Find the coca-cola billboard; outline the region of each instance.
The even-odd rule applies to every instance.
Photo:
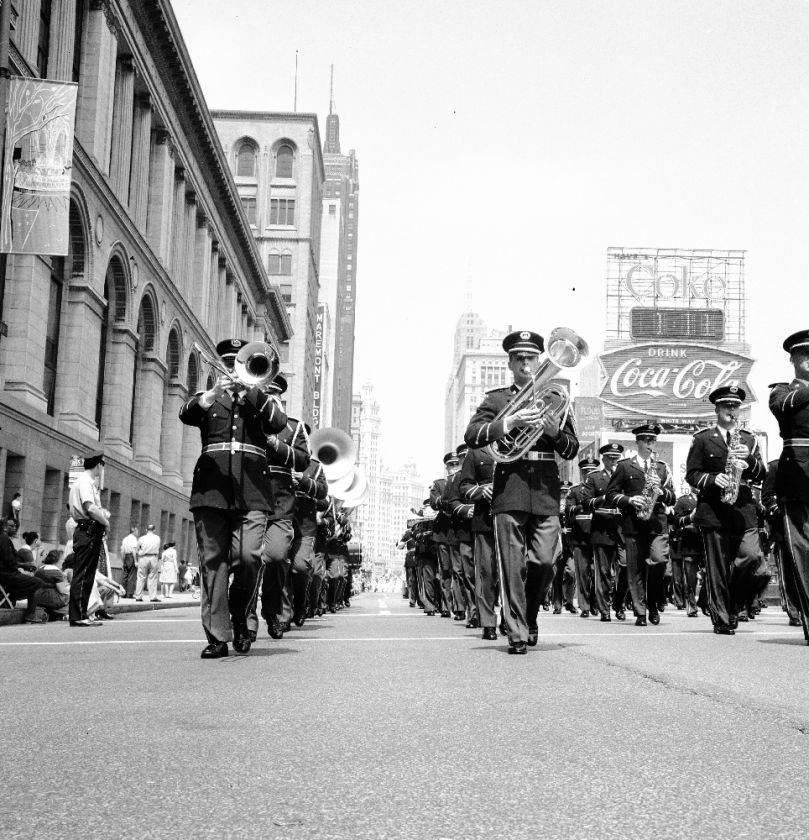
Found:
[[[738,385],[748,393],[748,402],[754,399],[749,379],[754,359],[713,346],[698,344],[641,343],[602,353],[599,358],[604,379],[599,396],[605,404],[605,416],[609,418],[638,416],[677,421],[710,417],[714,414],[714,408],[707,397],[714,389],[724,385]]]

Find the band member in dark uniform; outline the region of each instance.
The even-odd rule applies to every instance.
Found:
[[[492,483],[495,462],[487,450],[469,450],[461,468],[459,488],[461,496],[474,503],[474,511],[471,523],[471,529],[474,539],[475,596],[480,625],[483,629],[482,636],[483,640],[497,640],[497,616],[495,611],[499,584],[499,578],[494,546],[491,513]]]
[[[272,501],[267,476],[266,437],[282,430],[288,422],[278,400],[254,385],[248,387],[223,375],[211,390],[196,395],[179,410],[182,423],[200,428],[203,449],[194,469],[190,507],[194,514],[201,582],[201,616],[208,643],[201,658],[219,658],[228,654],[228,642],[232,639],[237,652],[247,652],[251,645],[246,623],[248,612],[257,590],[264,532]],[[229,338],[216,346],[225,367],[232,370],[236,355],[246,342]],[[231,573],[234,577],[229,589],[228,583]]]
[[[581,617],[586,618],[596,613],[593,566],[593,554],[590,539],[591,533],[592,514],[586,506],[587,498],[584,486],[587,476],[600,466],[600,461],[586,457],[578,463],[582,482],[573,486],[566,499],[565,516],[570,532],[568,537],[572,546],[575,568],[578,593],[578,603]]]
[[[696,617],[698,613],[696,597],[698,572],[703,556],[701,533],[693,523],[692,514],[697,505],[697,496],[691,487],[690,492],[679,497],[675,503],[672,516],[673,522],[671,534],[671,551],[673,590],[675,606],[679,609],[686,608],[688,617]]]
[[[656,625],[660,621],[658,607],[668,555],[668,524],[664,506],[674,504],[675,495],[670,471],[665,463],[657,459],[653,447],[662,429],[658,424],[648,423],[631,430],[636,437],[637,456],[619,461],[610,479],[606,495],[606,506],[619,508],[622,513],[622,531],[625,543],[627,570],[627,579],[637,626],[647,626],[647,609],[649,621]]]
[[[553,577],[550,586],[550,595],[553,605],[553,614],[561,614],[563,608],[569,612],[575,614],[576,608],[573,603],[576,587],[575,565],[573,552],[570,542],[570,529],[565,520],[565,510],[567,497],[573,486],[570,481],[562,481],[560,491],[560,538],[555,552],[554,561]]]
[[[451,512],[457,546],[453,552],[454,567],[456,562],[460,565],[460,581],[465,608],[466,625],[468,629],[479,627],[479,621],[475,595],[474,538],[471,526],[471,521],[474,515],[474,504],[464,500],[460,488],[462,467],[468,456],[468,447],[464,443],[456,448],[459,466],[448,481],[446,499]]]
[[[334,529],[333,504],[328,494],[325,498],[316,500],[316,519],[317,527],[314,545],[313,572],[312,584],[310,588],[309,605],[306,616],[310,618],[323,615],[325,609],[326,569],[326,547]]]
[[[422,516],[414,523],[413,530],[415,545],[415,553],[419,583],[419,592],[422,608],[427,615],[434,616],[441,607],[441,582],[438,571],[438,545],[433,538],[433,531],[435,520]],[[422,513],[429,507],[429,499],[425,499],[423,504]]]
[[[559,538],[560,477],[556,456],[569,460],[575,457],[579,447],[572,415],[568,412],[563,419],[532,404],[498,420],[498,416],[522,387],[531,383],[539,367],[544,341],[539,334],[528,331],[510,333],[502,342],[515,383],[510,387],[489,391],[469,423],[464,438],[471,448],[482,448],[509,435],[513,430],[528,427],[541,430],[541,434],[525,456],[509,463],[498,463],[494,471],[492,505],[494,535],[499,566],[504,617],[509,639],[509,653],[526,654],[528,645],[536,645],[538,641],[537,615],[553,575],[553,563]]]
[[[611,621],[611,598],[618,620],[625,620],[624,603],[627,589],[626,578],[626,559],[619,527],[620,511],[617,507],[609,508],[606,503],[606,492],[624,447],[617,443],[610,443],[602,446],[599,451],[603,461],[602,469],[589,472],[584,481],[584,504],[592,513],[590,536],[593,554],[593,566],[595,585],[595,609],[599,612],[601,622]]]
[[[744,609],[751,596],[754,575],[760,562],[757,509],[749,483],[762,480],[765,472],[755,435],[738,427],[738,411],[747,394],[737,386],[723,386],[710,393],[709,398],[716,408],[717,424],[694,435],[686,464],[686,481],[699,492],[697,506],[692,516],[702,535],[704,548],[709,609],[715,634],[734,635],[740,610]],[[738,488],[733,498],[727,498],[726,489]]]
[[[805,636],[809,642],[809,330],[803,330],[789,336],[782,344],[794,369],[794,379],[788,383],[778,383],[772,386],[769,401],[770,410],[778,421],[783,447],[779,462],[775,489],[784,519],[784,551],[782,559],[785,566],[789,566],[795,583],[796,605],[800,612]]]
[[[434,481],[430,488],[430,505],[436,512],[432,530],[432,538],[436,545],[436,552],[442,593],[441,604],[441,617],[449,617],[453,608],[452,585],[452,562],[450,546],[453,539],[450,512],[443,510],[443,497],[447,488],[448,477],[458,465],[457,456],[454,452],[447,452],[443,459],[446,475]]]

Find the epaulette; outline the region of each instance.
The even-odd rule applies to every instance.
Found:
[[[497,393],[501,391],[505,391],[510,390],[510,386],[503,386],[497,388],[491,389],[485,392],[486,395]]]
[[[694,433],[692,437],[696,437],[696,436],[704,434],[711,431],[714,428],[711,426],[703,429],[701,429]]]
[[[767,387],[770,389],[783,385],[788,387],[791,384],[787,382],[776,382],[768,385]]]

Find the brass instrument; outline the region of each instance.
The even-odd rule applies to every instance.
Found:
[[[309,437],[310,448],[313,456],[322,464],[324,475],[329,485],[329,494],[334,498],[342,501],[342,508],[346,509],[358,506],[367,498],[369,487],[367,479],[363,471],[354,465],[357,453],[356,445],[350,436],[335,426],[315,430]]]
[[[229,369],[221,360],[210,356],[200,349],[199,354],[202,361],[213,369],[229,378],[234,385],[239,385],[246,388],[257,387],[264,390],[272,382],[279,370],[280,364],[278,356],[273,347],[265,342],[260,341],[247,344],[240,349],[235,358],[233,370]]]
[[[531,380],[516,393],[511,401],[496,417],[495,421],[505,419],[526,408],[534,408],[542,413],[540,419],[553,414],[559,418],[560,425],[564,425],[570,408],[570,396],[567,390],[559,384],[546,384],[563,368],[575,367],[589,352],[588,344],[572,329],[559,327],[552,331],[548,340],[546,354]],[[542,435],[544,430],[541,424],[520,428],[486,447],[494,460],[500,463],[510,463],[524,457]]]
[[[725,468],[725,474],[730,482],[723,490],[721,498],[721,502],[731,505],[735,504],[737,500],[741,483],[741,477],[747,466],[746,462],[731,456],[729,452]],[[730,440],[728,444],[729,451],[742,445],[740,427],[737,425],[731,433]]]
[[[658,463],[656,450],[650,450],[645,475],[645,484],[641,494],[645,505],[637,511],[637,518],[642,521],[648,521],[651,517],[658,499],[662,492],[656,468]],[[657,477],[658,481],[653,481],[653,476]]]

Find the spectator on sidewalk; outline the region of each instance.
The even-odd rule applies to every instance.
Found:
[[[139,529],[136,525],[132,525],[130,529],[130,533],[124,538],[121,544],[121,553],[123,568],[123,581],[124,595],[121,597],[130,598],[134,598],[137,576],[138,554],[138,543]]]
[[[43,608],[49,620],[54,621],[66,620],[68,613],[69,592],[70,586],[61,567],[62,559],[60,551],[53,549],[47,553],[42,564],[33,575],[42,582],[43,587],[38,596],[38,605]]]
[[[189,586],[189,582],[187,578],[188,568],[187,561],[183,558],[178,561],[178,592],[182,593],[188,590]]]
[[[20,492],[16,492],[10,504],[10,517],[14,522],[15,530],[19,530],[22,502],[22,497]]]
[[[36,531],[29,531],[22,534],[23,543],[17,551],[17,560],[19,568],[34,574],[37,568],[36,558],[41,542],[39,535]]]
[[[0,583],[12,600],[26,598],[28,603],[24,618],[26,623],[44,623],[37,616],[38,595],[43,586],[42,582],[29,573],[20,570],[18,566],[16,552],[13,544],[7,532],[10,527],[13,531],[15,526],[13,520],[2,520],[2,531],[0,531]]]
[[[143,601],[143,593],[144,585],[147,586],[150,601],[158,603],[161,599],[157,597],[157,589],[159,570],[159,557],[161,542],[153,524],[148,524],[147,533],[140,537],[138,541],[138,565],[135,601]]]
[[[178,571],[177,555],[174,542],[170,542],[165,545],[161,558],[161,566],[159,576],[159,580],[161,585],[162,595],[165,598],[171,598],[173,590],[177,582],[179,569]]]

